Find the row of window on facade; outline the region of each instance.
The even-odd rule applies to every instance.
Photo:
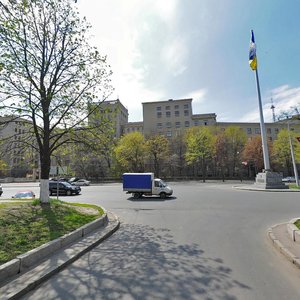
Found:
[[[165,128],[172,128],[172,124],[171,122],[167,122],[165,125]],[[175,128],[180,128],[181,126],[181,122],[175,122]],[[162,129],[163,127],[163,123],[157,123],[157,129]],[[189,121],[185,121],[184,123],[184,127],[190,127],[190,123]]]
[[[165,105],[165,109],[166,111],[171,110],[171,106],[167,105],[166,107]],[[184,109],[188,109],[189,108],[189,104],[184,104],[183,107]],[[160,107],[159,105],[157,108],[156,106],[156,111],[161,111],[162,109],[161,105]],[[176,110],[180,109],[179,108],[179,105],[175,105],[174,108]]]
[[[166,111],[165,114],[166,117],[169,118],[171,117],[171,111]],[[174,112],[175,117],[180,117],[180,110],[179,112],[178,110]],[[184,116],[189,116],[190,114],[189,115],[189,110],[184,110]],[[161,118],[162,116],[162,112],[157,112],[157,118]]]

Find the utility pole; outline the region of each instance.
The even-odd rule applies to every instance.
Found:
[[[299,186],[299,181],[297,168],[295,158],[293,145],[290,132],[290,120],[287,121],[288,132],[290,148],[292,160],[293,167],[295,179],[296,181],[296,185]]]

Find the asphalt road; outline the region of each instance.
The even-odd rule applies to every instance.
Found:
[[[232,187],[233,183],[209,183],[186,182],[169,184],[174,188],[174,197],[164,200],[157,198],[135,200],[123,193],[120,184],[111,184],[83,187],[81,196],[60,197],[64,200],[98,204],[118,215],[122,226],[114,235],[29,294],[23,299],[209,299],[252,299],[293,300],[300,299],[300,270],[295,267],[273,248],[267,237],[267,229],[271,226],[300,216],[300,193],[261,192],[237,190]],[[12,192],[22,187],[3,184],[4,193],[2,199],[8,190]],[[30,188],[38,194],[38,186]]]

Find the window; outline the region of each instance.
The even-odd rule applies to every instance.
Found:
[[[176,128],[180,128],[180,122],[176,122],[175,124]]]
[[[157,123],[157,129],[162,129],[162,123]]]
[[[172,136],[172,132],[170,131],[169,130],[166,134],[167,137],[171,137]]]
[[[184,110],[184,116],[189,116],[189,110]]]
[[[175,117],[179,117],[180,113],[179,111],[175,111]]]
[[[278,134],[279,130],[278,128],[275,128],[275,133]]]
[[[189,107],[189,105],[188,104],[184,104],[184,109],[188,109]]]
[[[171,117],[171,112],[169,111],[166,112],[166,116],[167,118]]]
[[[194,126],[198,126],[199,125],[199,121],[197,120],[194,121]]]
[[[174,109],[175,107],[175,109],[179,109],[179,105],[175,105]]]
[[[167,128],[171,128],[172,126],[171,127],[171,122],[167,122],[166,125]]]
[[[190,122],[189,121],[185,121],[185,127],[189,127],[190,126]]]
[[[156,107],[157,112],[158,111],[161,111],[161,107]]]
[[[251,128],[247,128],[247,134],[252,134],[252,129]]]
[[[157,118],[161,118],[162,117],[162,113],[161,112],[157,112]]]
[[[207,126],[208,124],[208,122],[206,121],[204,121],[204,125]]]
[[[272,137],[267,138],[270,139],[268,140],[272,142],[273,138],[272,140]]]
[[[166,110],[170,110],[170,106],[166,106],[165,108]]]
[[[267,128],[267,133],[269,134],[273,133],[271,131],[271,128]]]
[[[260,134],[260,128],[255,128],[255,134]]]

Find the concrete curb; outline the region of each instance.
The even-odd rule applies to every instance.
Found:
[[[279,226],[287,225],[290,223],[282,223],[273,226],[270,228],[269,228],[267,232],[269,237],[272,242],[272,243],[277,250],[285,256],[288,260],[294,264],[299,268],[300,268],[300,258],[293,253],[284,245],[283,245],[281,241],[277,239],[276,235],[274,233],[274,229]],[[289,236],[291,239],[290,233]]]
[[[100,218],[90,223],[67,235],[44,245],[25,254],[1,266],[0,273],[3,281],[3,275],[6,274],[6,281],[1,283],[0,293],[1,300],[12,299],[17,299],[24,295],[55,274],[76,260],[81,256],[103,241],[114,233],[119,228],[120,224],[119,219],[109,212]],[[22,272],[14,276],[16,270],[19,270],[23,264]],[[47,256],[37,262],[36,257],[42,257],[47,252]],[[57,252],[52,253],[59,243],[61,247]],[[67,242],[67,246],[61,246],[66,244]],[[12,277],[9,280],[8,276]],[[80,234],[86,234],[80,236]],[[34,265],[29,265],[34,263]]]
[[[232,187],[238,190],[244,190],[253,191],[270,192],[300,192],[300,190],[296,189],[266,189],[255,187],[254,185],[252,186],[234,186]]]

